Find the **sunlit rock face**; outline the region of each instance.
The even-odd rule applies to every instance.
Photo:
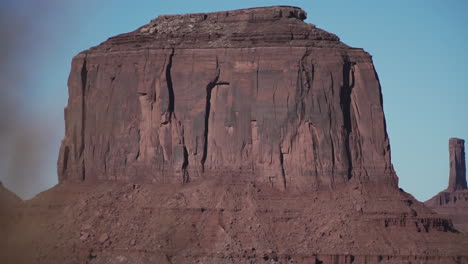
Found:
[[[303,10],[293,7],[271,7],[202,14],[161,16],[135,31],[111,38],[100,45],[77,55],[73,60],[69,83],[69,103],[65,110],[66,134],[61,146],[59,168],[60,181],[107,180],[190,183],[204,178],[231,177],[239,181],[261,181],[281,189],[297,188],[308,190],[351,181],[385,183],[396,187],[397,181],[390,160],[390,148],[385,126],[380,85],[370,55],[361,49],[351,48],[339,41],[338,37],[303,21],[307,16]]]

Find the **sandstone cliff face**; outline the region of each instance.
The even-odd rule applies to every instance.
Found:
[[[161,16],[135,31],[114,37],[98,46],[77,55],[73,60],[69,83],[69,102],[65,110],[66,134],[61,146],[58,170],[60,181],[87,181],[104,180],[187,183],[206,178],[228,177],[238,181],[260,181],[279,189],[296,188],[308,190],[352,181],[382,183],[397,187],[397,179],[390,160],[390,151],[382,105],[381,87],[370,56],[361,49],[351,48],[340,42],[338,37],[304,22],[307,13],[298,8],[290,7],[271,7],[212,13],[175,16]]]

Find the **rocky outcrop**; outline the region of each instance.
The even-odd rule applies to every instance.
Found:
[[[2,220],[6,220],[7,216],[11,213],[11,211],[15,208],[20,204],[22,200],[15,194],[9,190],[0,182],[0,225],[2,225]]]
[[[429,207],[441,215],[452,219],[455,227],[459,230],[468,233],[468,193],[466,177],[465,152],[464,151],[464,139],[452,138],[449,141],[450,171],[448,188],[424,203]]]
[[[117,36],[74,57],[69,82],[69,102],[65,111],[66,133],[62,143],[58,165],[59,181],[115,181],[168,182],[188,183],[215,177],[234,177],[239,181],[252,181],[265,182],[278,189],[292,189],[311,190],[354,181],[380,183],[396,187],[398,182],[390,160],[390,148],[382,105],[381,88],[370,55],[361,49],[351,48],[339,41],[338,37],[303,21],[307,14],[299,8],[280,6],[211,13],[165,16],[161,16],[135,31]]]
[[[396,263],[400,264],[431,263],[457,264],[468,263],[468,240],[466,235],[454,232],[451,222],[432,212],[408,194],[384,185],[339,185],[332,190],[321,190],[299,194],[279,191],[266,183],[237,184],[231,181],[229,185],[219,180],[207,179],[197,184],[137,184],[114,182],[92,183],[62,183],[29,201],[19,210],[12,225],[8,226],[7,233],[11,239],[6,244],[1,244],[5,237],[0,237],[0,259],[7,263],[92,263],[96,264],[115,263],[205,263],[209,264],[306,263],[340,264],[361,263]]]
[[[9,190],[0,182],[0,243],[0,248],[6,248],[11,241],[11,237],[15,235],[10,233],[9,234],[9,229],[14,221],[15,219],[15,213],[18,208],[21,204],[22,200],[19,197]],[[8,253],[0,250],[0,260],[4,261],[6,259],[5,256]]]
[[[18,196],[5,187],[1,181],[0,182],[0,208],[4,208],[13,207],[22,201]]]
[[[450,168],[449,183],[447,190],[454,191],[467,189],[466,170],[465,158],[464,141],[463,139],[454,138],[450,138],[449,143],[450,164]]]

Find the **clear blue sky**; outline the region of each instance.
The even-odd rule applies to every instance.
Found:
[[[339,36],[343,42],[351,46],[360,47],[371,53],[383,87],[384,107],[392,150],[392,160],[400,180],[400,186],[420,200],[426,200],[446,187],[448,180],[448,138],[453,137],[468,139],[468,51],[467,47],[468,39],[468,0],[435,1],[413,0],[377,1],[373,0],[361,1],[250,1],[245,0],[231,1],[186,1],[176,0],[166,1],[90,0],[70,1],[66,3],[62,0],[5,0],[0,5],[0,10],[8,19],[0,20],[2,36],[15,36],[8,38],[7,57],[1,64],[10,66],[3,70],[2,91],[9,90],[17,117],[2,125],[14,128],[14,135],[24,135],[20,142],[26,139],[37,145],[35,161],[16,170],[14,179],[10,175],[5,160],[12,161],[18,157],[4,155],[0,165],[0,180],[27,199],[57,183],[56,162],[60,141],[64,133],[63,110],[67,102],[68,94],[66,85],[72,57],[81,51],[105,41],[108,37],[133,30],[161,14],[170,14],[214,11],[273,5],[292,5],[302,7],[308,14],[307,21]],[[31,123],[35,125],[34,134],[24,123]],[[17,149],[16,143],[10,143],[10,149]]]

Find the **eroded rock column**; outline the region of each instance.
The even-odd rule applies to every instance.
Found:
[[[464,144],[464,140],[456,138],[450,138],[449,141],[450,168],[449,183],[448,189],[452,191],[458,190],[467,189],[466,172],[465,155]]]

